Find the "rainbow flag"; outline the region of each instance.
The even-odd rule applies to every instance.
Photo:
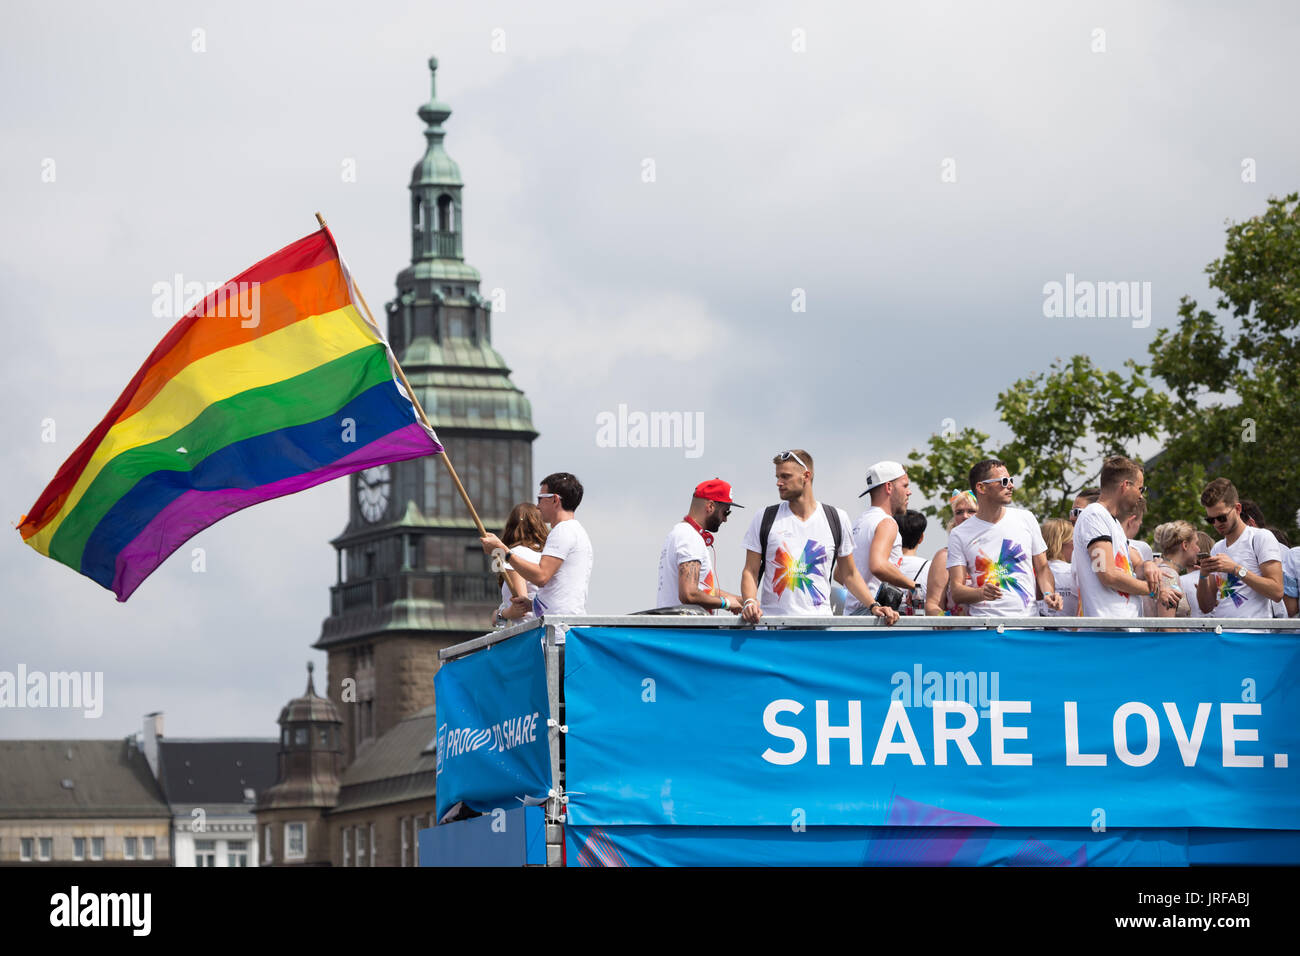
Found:
[[[372,323],[328,230],[323,228],[254,265],[190,310],[156,347],[100,423],[65,462],[18,526],[30,546],[111,589],[122,602],[180,545],[206,527],[243,508],[373,466],[443,452],[436,435],[419,417],[396,373],[396,361],[381,330]],[[230,308],[241,290],[257,309]]]

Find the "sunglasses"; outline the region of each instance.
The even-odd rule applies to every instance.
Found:
[[[784,462],[792,459],[806,470],[810,470],[806,464],[793,451],[787,450],[778,454],[779,459]]]
[[[537,497],[538,503],[539,505],[543,499],[549,498],[558,497],[558,493],[539,493]]]
[[[1070,510],[1069,515],[1072,518],[1076,518],[1082,513],[1084,509],[1076,507],[1072,507]]]
[[[1229,511],[1218,515],[1207,515],[1207,519],[1212,523],[1216,525],[1227,522],[1233,512]]]
[[[1012,477],[1006,476],[1005,477],[985,479],[979,482],[979,484],[998,483],[1004,488],[1013,486],[1016,480]]]

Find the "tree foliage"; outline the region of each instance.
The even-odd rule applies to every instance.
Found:
[[[1148,462],[1146,478],[1152,504],[1146,526],[1177,518],[1198,522],[1201,490],[1207,481],[1222,474],[1233,480],[1242,496],[1256,500],[1271,522],[1295,534],[1296,511],[1300,504],[1300,258],[1300,192],[1270,200],[1264,214],[1228,226],[1224,254],[1206,267],[1217,314],[1184,295],[1176,325],[1159,331],[1149,348],[1149,367],[1128,359],[1120,371],[1101,369],[1085,354],[1054,362],[1048,371],[1019,380],[997,396],[995,408],[1011,439],[991,447],[988,435],[971,428],[932,436],[924,453],[913,450],[907,467],[912,481],[924,495],[948,497],[952,489],[965,488],[969,467],[983,457],[999,457],[1021,481],[1016,501],[1042,518],[1065,513],[1078,489],[1097,482],[1102,460],[1112,454],[1131,454],[1141,440],[1158,439],[1164,448]],[[950,515],[946,505],[926,508],[929,514]]]

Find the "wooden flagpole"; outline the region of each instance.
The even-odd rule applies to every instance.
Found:
[[[486,535],[487,531],[456,472],[444,445],[444,450],[439,456],[442,460],[458,492],[468,509],[480,535]],[[434,430],[416,394],[399,362],[390,349],[394,366],[423,424],[432,431]],[[358,285],[354,283],[358,296],[372,326],[379,328]],[[320,213],[316,212],[316,217],[321,228],[329,231],[326,222]],[[516,594],[511,579],[506,575],[506,580],[517,598],[525,595]]]

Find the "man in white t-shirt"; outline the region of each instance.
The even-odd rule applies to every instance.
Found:
[[[489,533],[480,538],[485,553],[501,553],[505,561],[525,580],[539,588],[534,600],[534,612],[537,616],[566,614],[585,615],[593,558],[590,539],[574,514],[582,499],[583,489],[577,478],[570,473],[553,473],[541,481],[537,505],[550,529],[539,562],[513,560],[497,536]]]
[[[853,559],[854,542],[846,511],[817,503],[813,493],[813,463],[811,455],[803,449],[791,449],[774,457],[776,483],[782,502],[756,515],[745,536],[746,562],[742,577],[742,617],[746,623],[757,624],[765,614],[784,616],[830,614],[831,580],[843,584],[871,615],[882,618],[889,625],[897,621],[898,613],[875,602]],[[830,522],[838,524],[838,535]]]
[[[1265,529],[1250,527],[1242,520],[1240,503],[1235,487],[1227,478],[1218,478],[1208,484],[1201,496],[1207,519],[1223,537],[1212,546],[1209,558],[1201,561],[1196,597],[1202,611],[1216,617],[1249,618],[1272,618],[1271,602],[1282,600],[1284,589],[1281,548],[1274,536]]]
[[[876,595],[882,580],[909,593],[917,589],[916,581],[901,571],[898,564],[902,556],[902,543],[895,514],[904,511],[911,492],[909,479],[899,462],[885,460],[872,465],[866,476],[867,489],[858,496],[869,495],[870,506],[859,517],[853,527],[854,560],[872,596]],[[845,614],[855,614],[864,604],[851,595],[846,599]]]
[[[977,501],[977,514],[953,529],[949,534],[947,564],[953,601],[967,606],[971,616],[1011,617],[1038,616],[1037,590],[1041,588],[1045,605],[1052,611],[1062,610],[1062,597],[1056,593],[1054,578],[1046,557],[1046,547],[1036,518],[1022,508],[1010,507],[1015,484],[1003,462],[986,458],[970,470],[969,481]]]
[[[727,519],[732,508],[743,507],[732,500],[731,484],[715,478],[696,485],[687,515],[670,530],[660,555],[656,606],[661,608],[692,604],[705,608],[711,613],[717,610],[739,611],[741,600],[738,596],[722,590],[716,580],[716,563],[713,556],[713,536]]]
[[[1087,617],[1134,618],[1141,616],[1141,596],[1145,594],[1170,607],[1177,607],[1179,594],[1162,584],[1159,568],[1154,562],[1144,562],[1131,547],[1118,515],[1133,513],[1136,502],[1145,492],[1143,471],[1134,461],[1122,456],[1113,456],[1102,464],[1099,501],[1086,506],[1075,522],[1072,566],[1079,595],[1079,615]]]
[[[1300,547],[1296,547],[1283,551],[1283,569],[1284,591],[1283,603],[1288,617],[1296,617],[1300,612]]]

